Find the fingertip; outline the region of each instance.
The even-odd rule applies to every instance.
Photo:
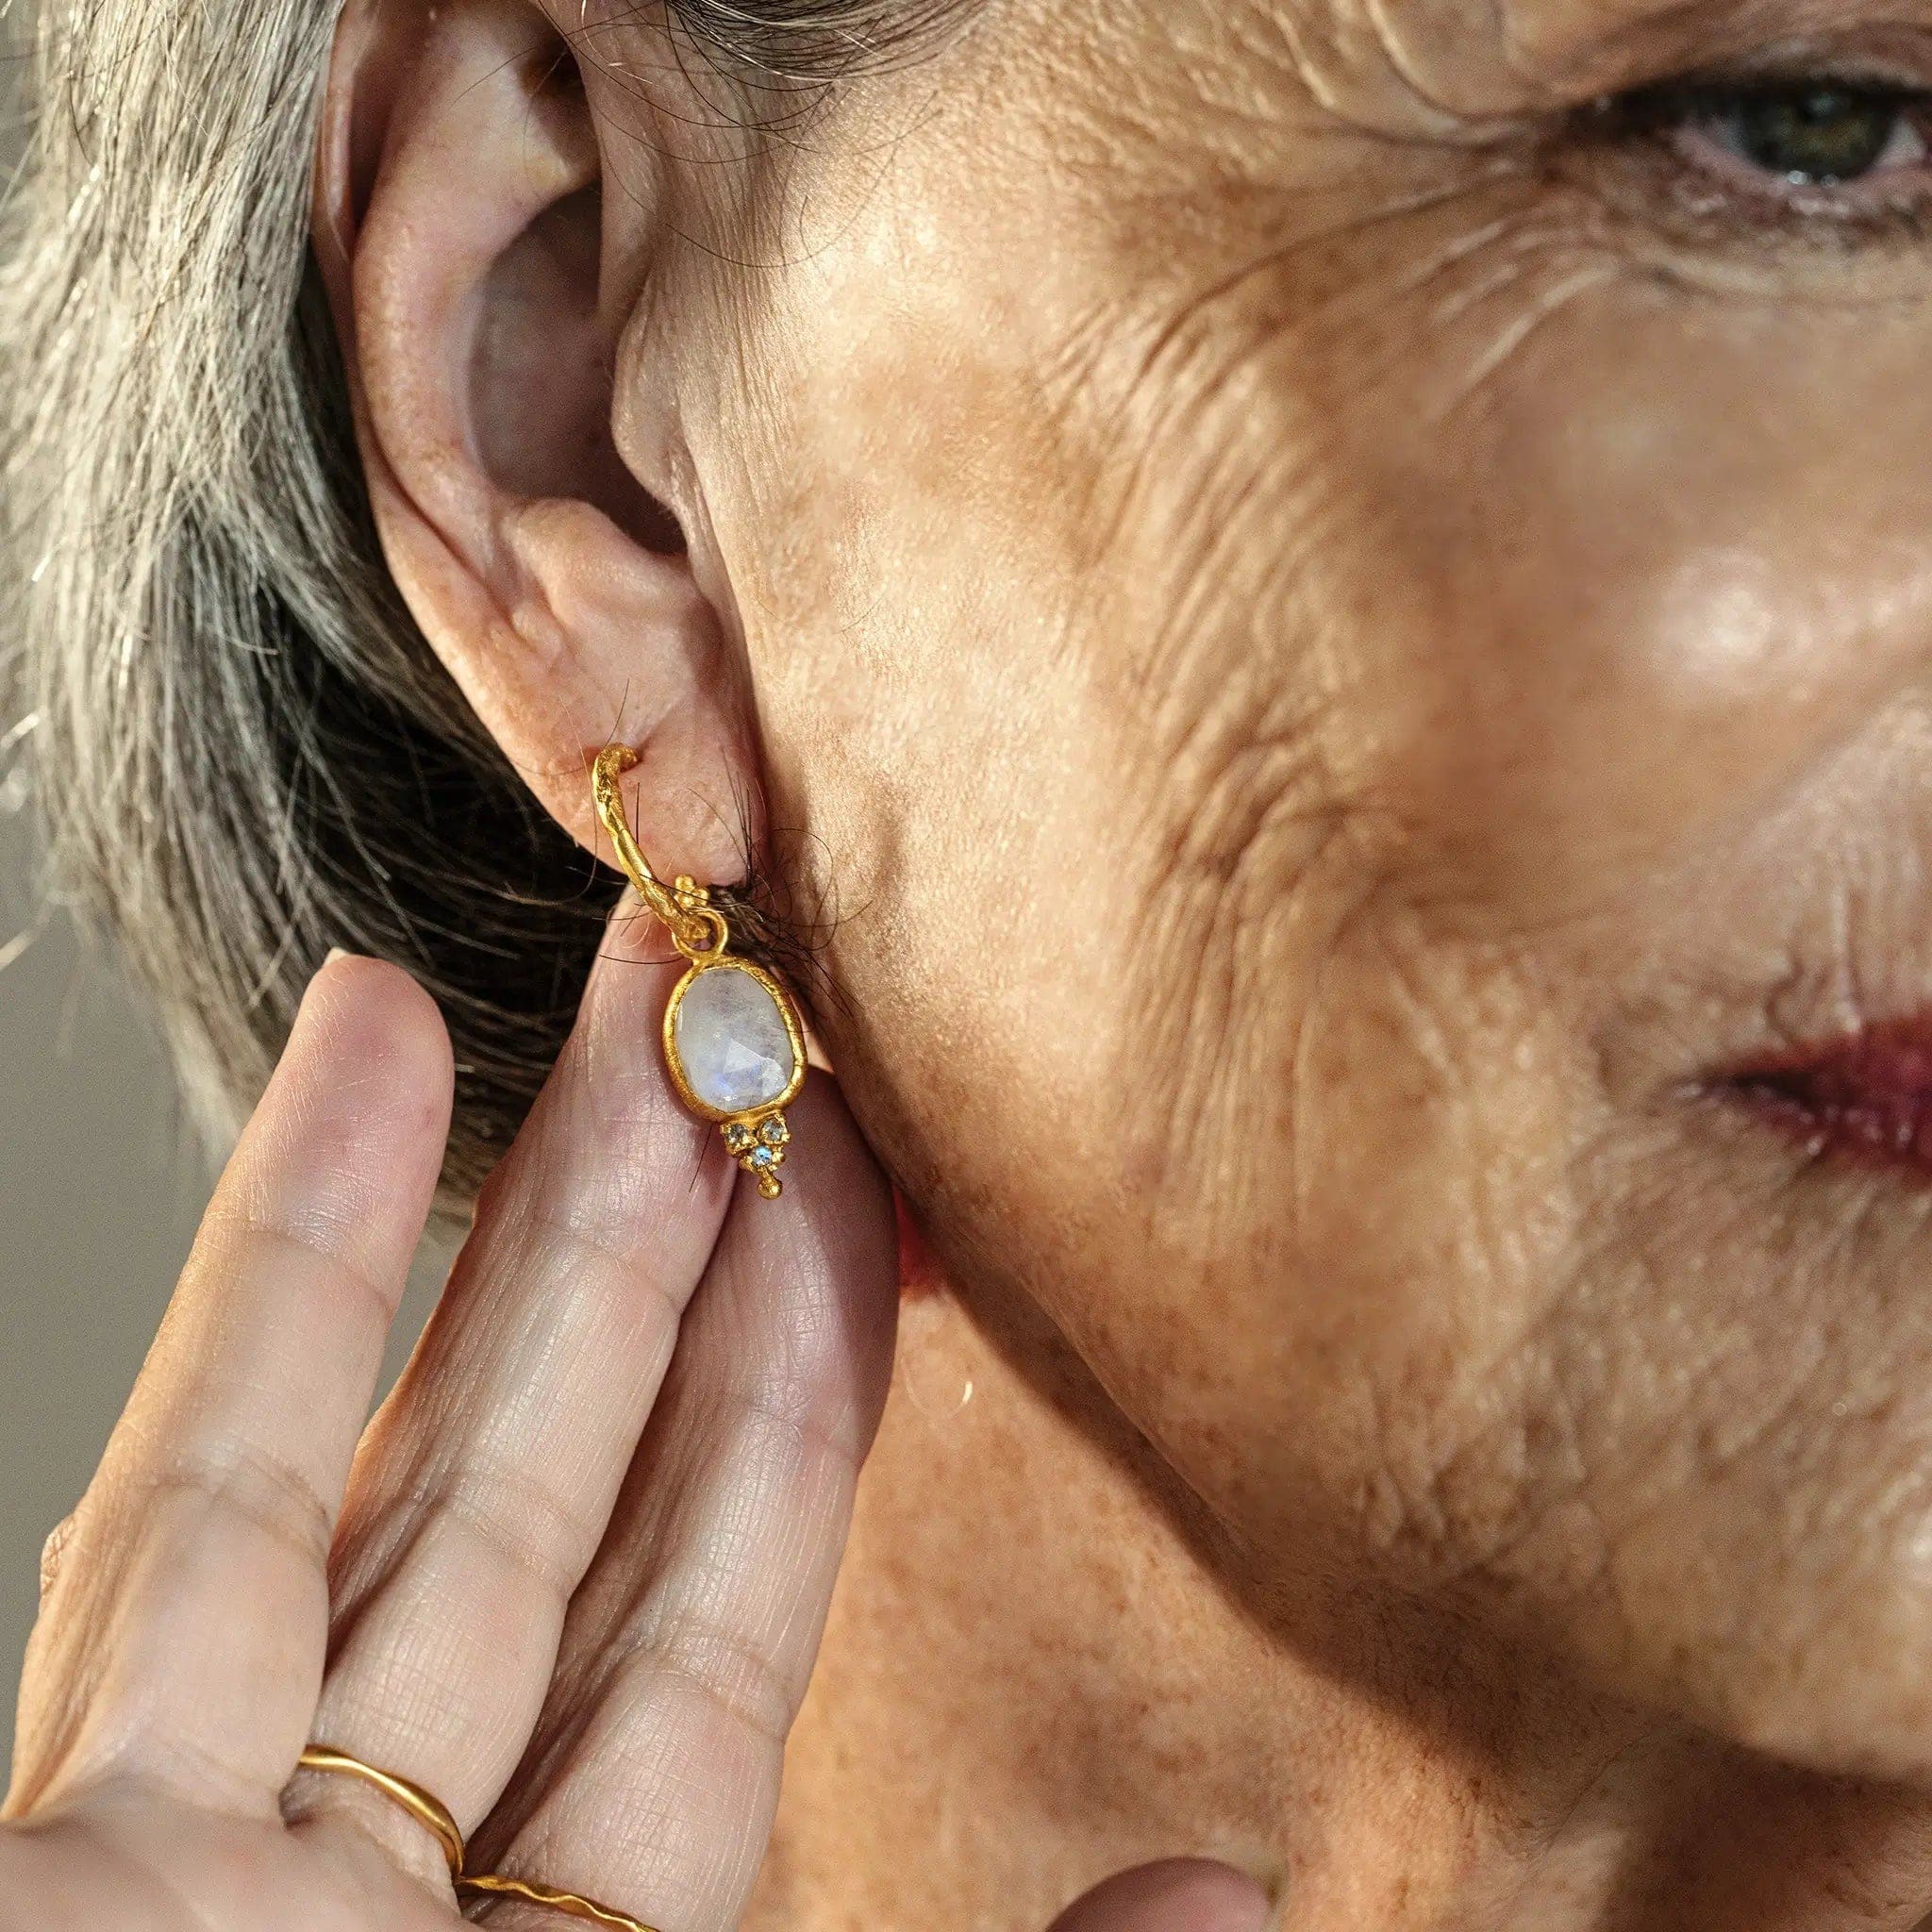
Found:
[[[353,955],[334,948],[307,988],[284,1059],[320,1049],[343,1074],[379,1077],[384,1087],[425,1105],[433,1117],[447,1115],[454,1080],[453,1051],[445,1023],[433,998],[408,971],[384,960]]]
[[[598,961],[675,966],[681,972],[685,962],[678,957],[668,931],[630,888],[625,891],[610,909],[596,957]]]
[[[404,1241],[413,1247],[440,1178],[453,1103],[454,1063],[448,1033],[434,1001],[407,972],[380,960],[344,956],[325,963],[307,987],[279,1062],[243,1135],[213,1210],[218,1215],[240,1200],[250,1213],[270,1213],[283,1222],[347,1230],[353,1225],[373,1257]]]
[[[431,1018],[439,1028],[441,1021],[434,1002],[416,979],[402,967],[377,958],[354,954],[341,947],[332,947],[311,978],[305,995],[305,1004],[313,999],[350,1000],[374,1007],[391,1006],[399,1013],[408,1013],[419,1022]]]
[[[835,1074],[813,1066],[787,1114],[794,1129],[794,1142],[786,1174],[788,1183],[795,1178],[804,1190],[837,1203],[850,1233],[861,1239],[890,1242],[896,1278],[898,1237],[897,1208],[889,1181],[852,1117]]]
[[[793,1135],[784,1174],[786,1191],[806,1225],[812,1250],[824,1256],[831,1277],[850,1285],[853,1294],[877,1304],[889,1318],[896,1314],[899,1280],[899,1237],[897,1205],[890,1184],[846,1107],[835,1076],[813,1068],[788,1113]],[[748,1207],[764,1208],[764,1202],[747,1202]]]
[[[1176,1857],[1117,1874],[1082,1897],[1056,1921],[1051,1932],[1264,1932],[1272,1918],[1272,1904],[1264,1889],[1252,1878],[1215,1860]]]

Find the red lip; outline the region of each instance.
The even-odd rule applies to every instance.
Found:
[[[1802,1047],[1726,1074],[1715,1090],[1748,1106],[1768,1122],[1819,1155],[1833,1154],[1911,1173],[1932,1182],[1932,1013],[1907,1020],[1879,1024],[1838,1041]]]

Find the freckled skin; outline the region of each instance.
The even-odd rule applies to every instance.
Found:
[[[1219,1851],[1285,1880],[1291,1925],[1911,1927],[1932,1898],[1918,1789],[1932,1785],[1932,1359],[1924,1202],[1893,1181],[1820,1169],[1688,1090],[1741,1055],[1932,1001],[1925,894],[1932,500],[1924,246],[1858,248],[1689,221],[1631,156],[1538,135],[1552,107],[1790,39],[1820,8],[1564,0],[1175,0],[1153,9],[1015,0],[906,70],[851,86],[741,200],[694,168],[675,214],[692,240],[626,338],[622,374],[676,367],[689,474],[625,453],[681,516],[757,691],[774,825],[807,834],[797,864],[844,909],[827,961],[849,999],[824,1030],[857,1112],[908,1199],[952,1288],[918,1304],[758,1924],[1019,1927],[1134,1858]]]

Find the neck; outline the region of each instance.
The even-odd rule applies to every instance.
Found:
[[[1372,1924],[1388,1932],[1631,1932],[1696,1927],[1702,1932],[1911,1932],[1929,1892],[1924,1801],[1783,1769],[1586,1696],[1557,1673],[1375,1603],[1274,1602],[1243,1583],[1237,1555],[1056,1341],[1028,1321],[972,1322],[949,1294],[908,1301],[893,1397],[863,1486],[854,1539],[818,1675],[788,1759],[787,1793],[753,1931],[823,1925],[1046,1927],[1067,1901],[1115,1870],[1177,1853],[1214,1855],[1264,1879],[1281,1901],[1282,1932]]]

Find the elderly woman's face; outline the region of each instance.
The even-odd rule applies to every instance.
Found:
[[[801,864],[838,899],[829,962],[851,1002],[826,1031],[858,1107],[969,1302],[1038,1301],[1135,1424],[1287,1593],[1311,1574],[1378,1575],[1576,1653],[1603,1680],[1814,1762],[1932,1771],[1932,1326],[1927,1324],[1932,1054],[1909,1030],[1932,1004],[1932,162],[1911,87],[1932,83],[1932,7],[1831,0],[1008,0],[903,71],[856,84],[774,147],[761,208],[727,214],[677,273],[738,346],[683,402],[719,571],[758,688],[774,824],[807,833]]]

